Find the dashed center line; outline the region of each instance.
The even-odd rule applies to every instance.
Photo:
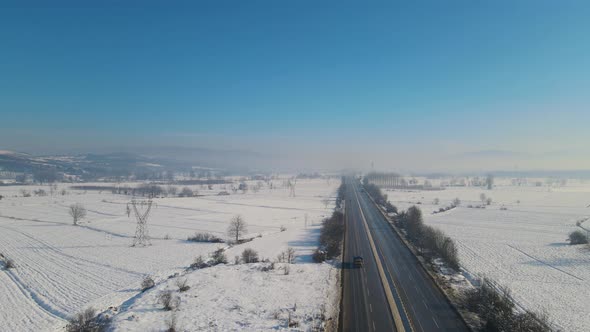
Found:
[[[433,316],[432,318],[434,322],[438,329],[439,327],[440,329],[440,327],[437,322],[435,318]]]

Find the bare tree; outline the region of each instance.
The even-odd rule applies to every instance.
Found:
[[[177,187],[173,186],[168,186],[167,191],[168,191],[168,195],[171,196],[176,196],[177,192]]]
[[[290,264],[294,263],[296,257],[295,252],[295,251],[293,248],[289,247],[286,252],[286,262]]]
[[[50,184],[49,187],[50,195],[53,196],[57,190],[57,184],[53,183],[54,184]]]
[[[189,187],[184,187],[180,193],[180,196],[183,197],[191,197],[195,194],[194,193]]]
[[[243,262],[247,264],[248,263],[257,263],[259,260],[258,254],[255,250],[248,248],[247,248],[242,252],[241,256]]]
[[[480,200],[483,201],[481,202],[485,204],[487,198],[485,194],[483,193],[480,194]]]
[[[239,242],[239,238],[247,231],[247,225],[242,216],[240,215],[236,215],[231,219],[230,224],[227,230],[227,234],[232,238],[235,238],[235,242],[237,243]]]
[[[78,203],[70,205],[69,209],[69,213],[70,215],[73,219],[73,223],[74,225],[78,225],[78,221],[82,219],[86,216],[86,210],[82,204]]]

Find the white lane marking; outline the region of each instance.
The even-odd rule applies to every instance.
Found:
[[[440,328],[437,322],[433,316],[432,318],[434,322],[438,329],[439,328]]]
[[[429,308],[425,301],[423,299],[422,301],[424,305],[427,309]]]
[[[375,324],[373,320],[372,324],[373,326],[373,330],[376,331]]]
[[[371,302],[369,305],[370,307],[370,311],[373,312],[372,306]]]

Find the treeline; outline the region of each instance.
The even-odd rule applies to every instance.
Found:
[[[447,236],[440,230],[424,224],[421,210],[417,206],[412,206],[407,211],[403,211],[394,218],[396,225],[405,230],[409,241],[411,242],[422,251],[425,249],[439,257],[451,268],[458,270],[459,266],[458,252],[454,240]]]
[[[338,211],[334,211],[331,217],[327,218],[322,221],[322,227],[319,239],[319,247],[314,251],[312,259],[316,262],[320,262],[337,257],[341,252],[341,244],[343,239],[345,227],[344,222],[344,214]]]
[[[477,314],[482,321],[481,331],[508,331],[531,332],[547,332],[551,331],[547,316],[543,315],[539,315],[528,311],[517,310],[514,301],[510,295],[510,291],[506,288],[496,286],[489,280],[483,279],[480,286],[468,292],[465,298],[465,304],[468,310]]]
[[[342,206],[342,202],[344,201],[346,188],[345,181],[344,177],[342,177],[341,184],[338,189],[337,193],[337,197],[335,202],[336,208],[340,209]]]
[[[332,216],[323,220],[319,240],[319,247],[314,252],[312,257],[314,261],[319,263],[338,256],[341,252],[341,245],[344,235],[345,228],[344,219],[344,214],[339,211],[334,211]],[[345,197],[346,185],[343,178],[340,186],[337,192],[336,205],[337,209],[340,209]]]
[[[190,189],[189,187],[185,187],[180,190],[174,186],[170,186],[164,187],[160,185],[152,183],[145,183],[136,187],[122,186],[107,186],[83,185],[71,186],[70,188],[74,190],[110,191],[115,194],[150,197],[160,197],[167,196],[192,197],[198,195],[198,191]]]
[[[377,204],[383,206],[388,213],[396,213],[394,220],[397,226],[405,230],[408,240],[418,247],[422,251],[426,249],[434,255],[440,257],[448,266],[457,270],[459,267],[459,262],[457,250],[454,240],[447,236],[440,230],[424,224],[421,210],[415,206],[410,207],[407,211],[398,212],[397,208],[387,200],[387,195],[382,193],[381,189],[364,178],[363,185],[366,191],[373,199]]]
[[[376,185],[368,182],[365,177],[363,180],[363,186],[365,190],[373,199],[377,204],[383,206],[387,213],[397,213],[398,211],[396,207],[388,201],[388,197],[387,194],[383,194],[380,188]]]

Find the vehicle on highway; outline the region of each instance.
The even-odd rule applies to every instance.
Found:
[[[360,256],[355,256],[353,259],[353,266],[356,268],[362,268],[364,264],[364,261],[362,257]]]

